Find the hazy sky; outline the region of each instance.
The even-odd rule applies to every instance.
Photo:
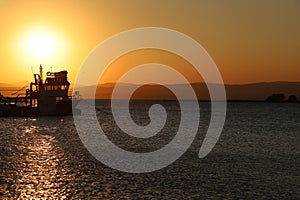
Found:
[[[63,0],[40,1],[28,0],[0,0],[0,53],[1,57],[0,62],[1,67],[0,82],[14,83],[23,80],[32,81],[32,68],[37,74],[39,64],[42,63],[48,72],[52,66],[54,70],[68,69],[71,81],[73,81],[80,66],[93,48],[107,38],[122,31],[138,27],[153,26],[165,27],[182,32],[198,41],[208,52],[216,63],[226,83],[241,83],[275,81],[300,81],[300,1],[296,0],[213,0],[209,1],[193,0],[182,1],[176,0],[109,0],[105,1]],[[138,51],[135,57],[131,55],[132,60],[124,58],[126,62],[119,61],[119,66],[134,63],[140,58]],[[149,58],[157,58],[153,62],[162,61],[153,51]],[[105,81],[113,81],[115,77],[108,74]],[[180,66],[184,72],[185,64]],[[114,67],[117,72],[119,67]]]

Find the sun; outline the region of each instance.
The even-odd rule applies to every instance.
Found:
[[[55,39],[49,33],[45,32],[36,32],[29,36],[26,46],[28,48],[28,52],[31,56],[35,56],[44,58],[45,57],[50,56],[55,52],[56,46],[57,45]]]
[[[21,43],[20,41],[21,47],[20,49],[22,54],[25,58],[35,62],[44,62],[50,60],[48,59],[52,59],[59,50],[59,40],[53,31],[43,28],[44,29],[38,28],[40,29],[36,29],[28,31],[24,34]]]

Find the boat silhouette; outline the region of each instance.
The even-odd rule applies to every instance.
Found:
[[[46,75],[45,82],[43,79],[43,68],[40,64],[40,74],[34,74],[34,82],[30,82],[30,88],[26,90],[26,96],[6,97],[0,94],[0,116],[5,117],[11,117],[34,116],[46,116],[65,115],[80,114],[80,110],[76,109],[77,108],[72,109],[72,100],[74,107],[80,101],[80,97],[79,92],[74,92],[73,96],[68,95],[70,87],[70,84],[67,77],[68,71],[51,72],[47,72]]]

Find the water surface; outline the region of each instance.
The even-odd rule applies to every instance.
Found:
[[[158,171],[142,174],[132,174],[117,171],[106,166],[94,159],[84,147],[77,134],[72,117],[10,118],[0,118],[0,197],[4,199],[25,199],[36,198],[47,199],[51,197],[55,199],[99,199],[103,198],[110,199],[229,199],[254,199],[258,198],[273,199],[296,199],[300,197],[300,151],[299,147],[300,131],[300,104],[236,103],[229,103],[227,117],[224,130],[217,144],[211,153],[203,159],[198,159],[198,152],[208,126],[210,115],[209,103],[200,103],[201,117],[198,134],[191,147],[181,158],[169,166]],[[169,142],[176,133],[180,120],[180,109],[177,102],[161,102],[168,111],[168,120],[163,130],[155,136],[149,139],[135,139],[121,132],[114,122],[110,112],[109,102],[98,101],[97,106],[97,112],[102,128],[110,139],[119,146],[130,151],[139,152],[146,152],[160,148]],[[147,110],[150,105],[158,102],[137,102],[131,105],[131,113],[134,121],[141,125],[146,125],[149,121]]]

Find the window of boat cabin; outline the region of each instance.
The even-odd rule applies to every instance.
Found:
[[[63,100],[63,97],[56,97],[56,102],[59,102]]]

